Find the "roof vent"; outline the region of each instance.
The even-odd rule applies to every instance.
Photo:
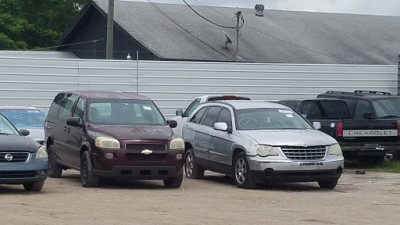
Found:
[[[264,15],[263,13],[264,9],[264,5],[260,4],[256,4],[258,5],[255,5],[256,15],[257,16],[263,17]]]

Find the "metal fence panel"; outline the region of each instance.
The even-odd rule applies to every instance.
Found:
[[[93,60],[69,59],[51,59],[7,57],[0,57],[0,105],[25,105],[34,106],[46,111],[57,92],[68,90],[108,90],[137,92],[153,99],[167,118],[173,117],[177,108],[184,108],[197,96],[208,94],[229,94],[250,96],[256,100],[278,100],[283,99],[314,98],[317,94],[330,90],[353,91],[357,89],[385,91],[397,94],[398,84],[397,65],[316,65],[280,64],[201,62],[151,61]]]

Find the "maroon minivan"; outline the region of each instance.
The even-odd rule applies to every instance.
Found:
[[[182,169],[183,161],[184,141],[175,135],[171,128],[176,127],[176,121],[166,121],[156,105],[149,98],[131,93],[125,92],[93,91],[80,91],[76,92],[65,92],[57,94],[49,110],[45,123],[45,141],[49,157],[49,168],[48,172],[50,177],[61,177],[62,169],[75,169],[80,171],[82,187],[97,187],[100,178],[105,177],[124,180],[141,179],[163,180],[165,187],[177,188],[181,186],[183,175]]]

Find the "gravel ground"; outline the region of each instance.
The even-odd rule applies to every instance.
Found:
[[[400,224],[400,174],[368,172],[364,174],[356,174],[354,170],[346,170],[335,189],[331,190],[323,190],[319,188],[317,183],[308,183],[261,185],[255,189],[249,190],[236,188],[231,179],[221,175],[208,172],[203,180],[185,179],[180,189],[165,189],[161,181],[137,181],[129,183],[108,183],[96,188],[83,188],[80,184],[78,172],[70,171],[64,172],[62,178],[50,178],[46,181],[44,189],[39,193],[30,193],[23,190],[22,185],[13,186],[4,184],[0,186],[0,224],[86,224],[204,224],[334,224]]]

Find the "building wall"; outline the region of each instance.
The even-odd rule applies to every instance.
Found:
[[[197,96],[208,94],[224,94],[247,95],[256,100],[270,100],[312,98],[318,94],[330,90],[353,91],[357,89],[363,90],[387,91],[397,95],[398,85],[397,65],[384,66],[364,65],[322,65],[231,63],[160,61],[109,60],[59,59],[44,59],[20,57],[8,57],[0,56],[0,105],[23,105],[34,106],[46,111],[57,92],[68,90],[108,90],[137,92],[153,99],[167,118],[173,117],[177,108],[184,108]]]

